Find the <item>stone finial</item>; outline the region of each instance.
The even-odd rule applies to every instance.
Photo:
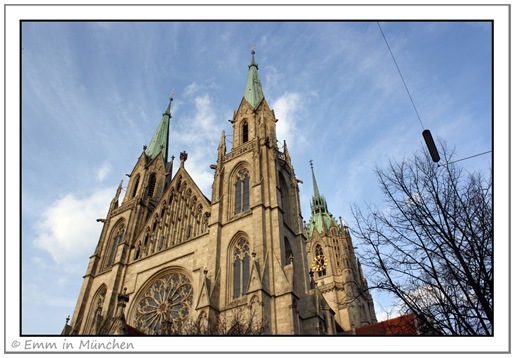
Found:
[[[316,282],[315,284],[314,277],[314,273],[312,269],[310,268],[309,272],[310,280],[310,287],[311,289],[315,288]]]
[[[123,291],[123,294],[118,294],[118,307],[121,308],[121,313],[123,313],[123,311],[126,306],[126,304],[129,300],[129,298],[127,294],[126,295],[127,288],[125,287]]]

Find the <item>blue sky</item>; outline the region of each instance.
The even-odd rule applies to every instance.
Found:
[[[256,60],[266,99],[276,112],[279,142],[286,140],[298,178],[304,181],[300,188],[303,217],[308,221],[312,189],[309,160],[313,161],[319,189],[326,198],[331,212],[352,226],[351,205],[383,204],[373,170],[388,159],[401,160],[415,151],[423,144],[420,124],[376,22],[23,22],[22,27],[22,115],[21,119],[22,181],[22,332],[26,334],[59,334],[67,316],[73,313],[89,257],[93,252],[102,227],[95,219],[104,217],[120,180],[126,180],[145,144],[149,142],[166,108],[171,89],[175,91],[172,109],[170,152],[177,157],[185,149],[189,154],[186,168],[207,197],[211,196],[212,171],[208,166],[216,161],[216,149],[222,130],[232,134],[229,120],[241,101],[247,75],[251,46],[256,45]],[[382,26],[426,129],[456,148],[456,159],[492,150],[492,102],[491,23],[484,22],[381,22]],[[489,154],[461,162],[466,170],[488,171],[493,163]],[[378,315],[387,302],[374,295]]]

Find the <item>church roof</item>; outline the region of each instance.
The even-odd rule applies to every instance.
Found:
[[[369,335],[377,336],[390,335],[411,336],[418,335],[415,316],[411,313],[406,315],[390,319],[385,321],[379,322],[374,324],[356,328],[356,335],[361,336],[371,336]]]
[[[255,52],[254,50],[251,51],[252,57],[251,63],[249,66],[249,71],[244,93],[244,97],[251,106],[255,109],[261,102],[264,97],[260,80],[258,74],[258,66],[255,62],[254,56]]]
[[[161,152],[163,156],[165,163],[167,163],[168,154],[169,134],[169,130],[171,114],[170,110],[171,106],[172,98],[170,98],[170,101],[166,110],[163,114],[161,121],[158,126],[155,132],[149,145],[145,151],[146,155],[152,159],[153,159]]]

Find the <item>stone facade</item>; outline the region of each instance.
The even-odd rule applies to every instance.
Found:
[[[228,321],[237,315],[258,320],[264,334],[299,335],[337,334],[374,321],[373,306],[359,265],[353,255],[351,238],[341,225],[330,227],[328,232],[313,230],[304,227],[300,207],[298,183],[286,144],[280,149],[276,143],[276,119],[263,94],[253,53],[244,95],[232,119],[233,141],[232,148],[226,148],[225,132],[221,136],[216,157],[211,197],[207,199],[186,170],[187,153],[181,153],[179,167],[173,175],[173,160],[167,158],[170,105],[166,110],[149,147],[145,147],[130,175],[125,197],[120,200],[121,184],[111,203],[96,249],[90,260],[72,319],[65,331],[70,334],[126,334],[135,329],[145,334],[167,334],[188,323],[201,322],[208,325],[222,318]],[[330,259],[323,278],[310,270],[314,247],[319,244]],[[347,256],[336,256],[333,237],[341,244]],[[364,298],[350,302],[351,295],[364,292]],[[351,280],[362,282],[358,286],[347,283]]]

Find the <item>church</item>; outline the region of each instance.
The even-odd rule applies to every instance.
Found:
[[[373,302],[362,269],[356,257],[348,227],[330,213],[324,196],[320,194],[312,164],[312,183],[311,218],[306,222],[302,217],[299,196],[299,187],[286,142],[280,149],[277,143],[275,114],[266,101],[258,74],[258,67],[253,49],[243,96],[231,120],[233,135],[232,147],[227,147],[225,132],[221,133],[217,153],[205,153],[214,157],[212,192],[205,196],[187,171],[187,152],[180,153],[178,168],[174,170],[173,159],[168,152],[172,97],[148,146],[144,147],[130,174],[124,197],[120,197],[122,182],[109,205],[97,246],[90,259],[72,318],[65,326],[63,335],[132,335],[199,334],[185,327],[210,327],[216,323],[252,322],[258,325],[257,335],[323,335],[354,334],[357,328],[377,322]],[[224,334],[238,334],[242,332],[229,329]]]

